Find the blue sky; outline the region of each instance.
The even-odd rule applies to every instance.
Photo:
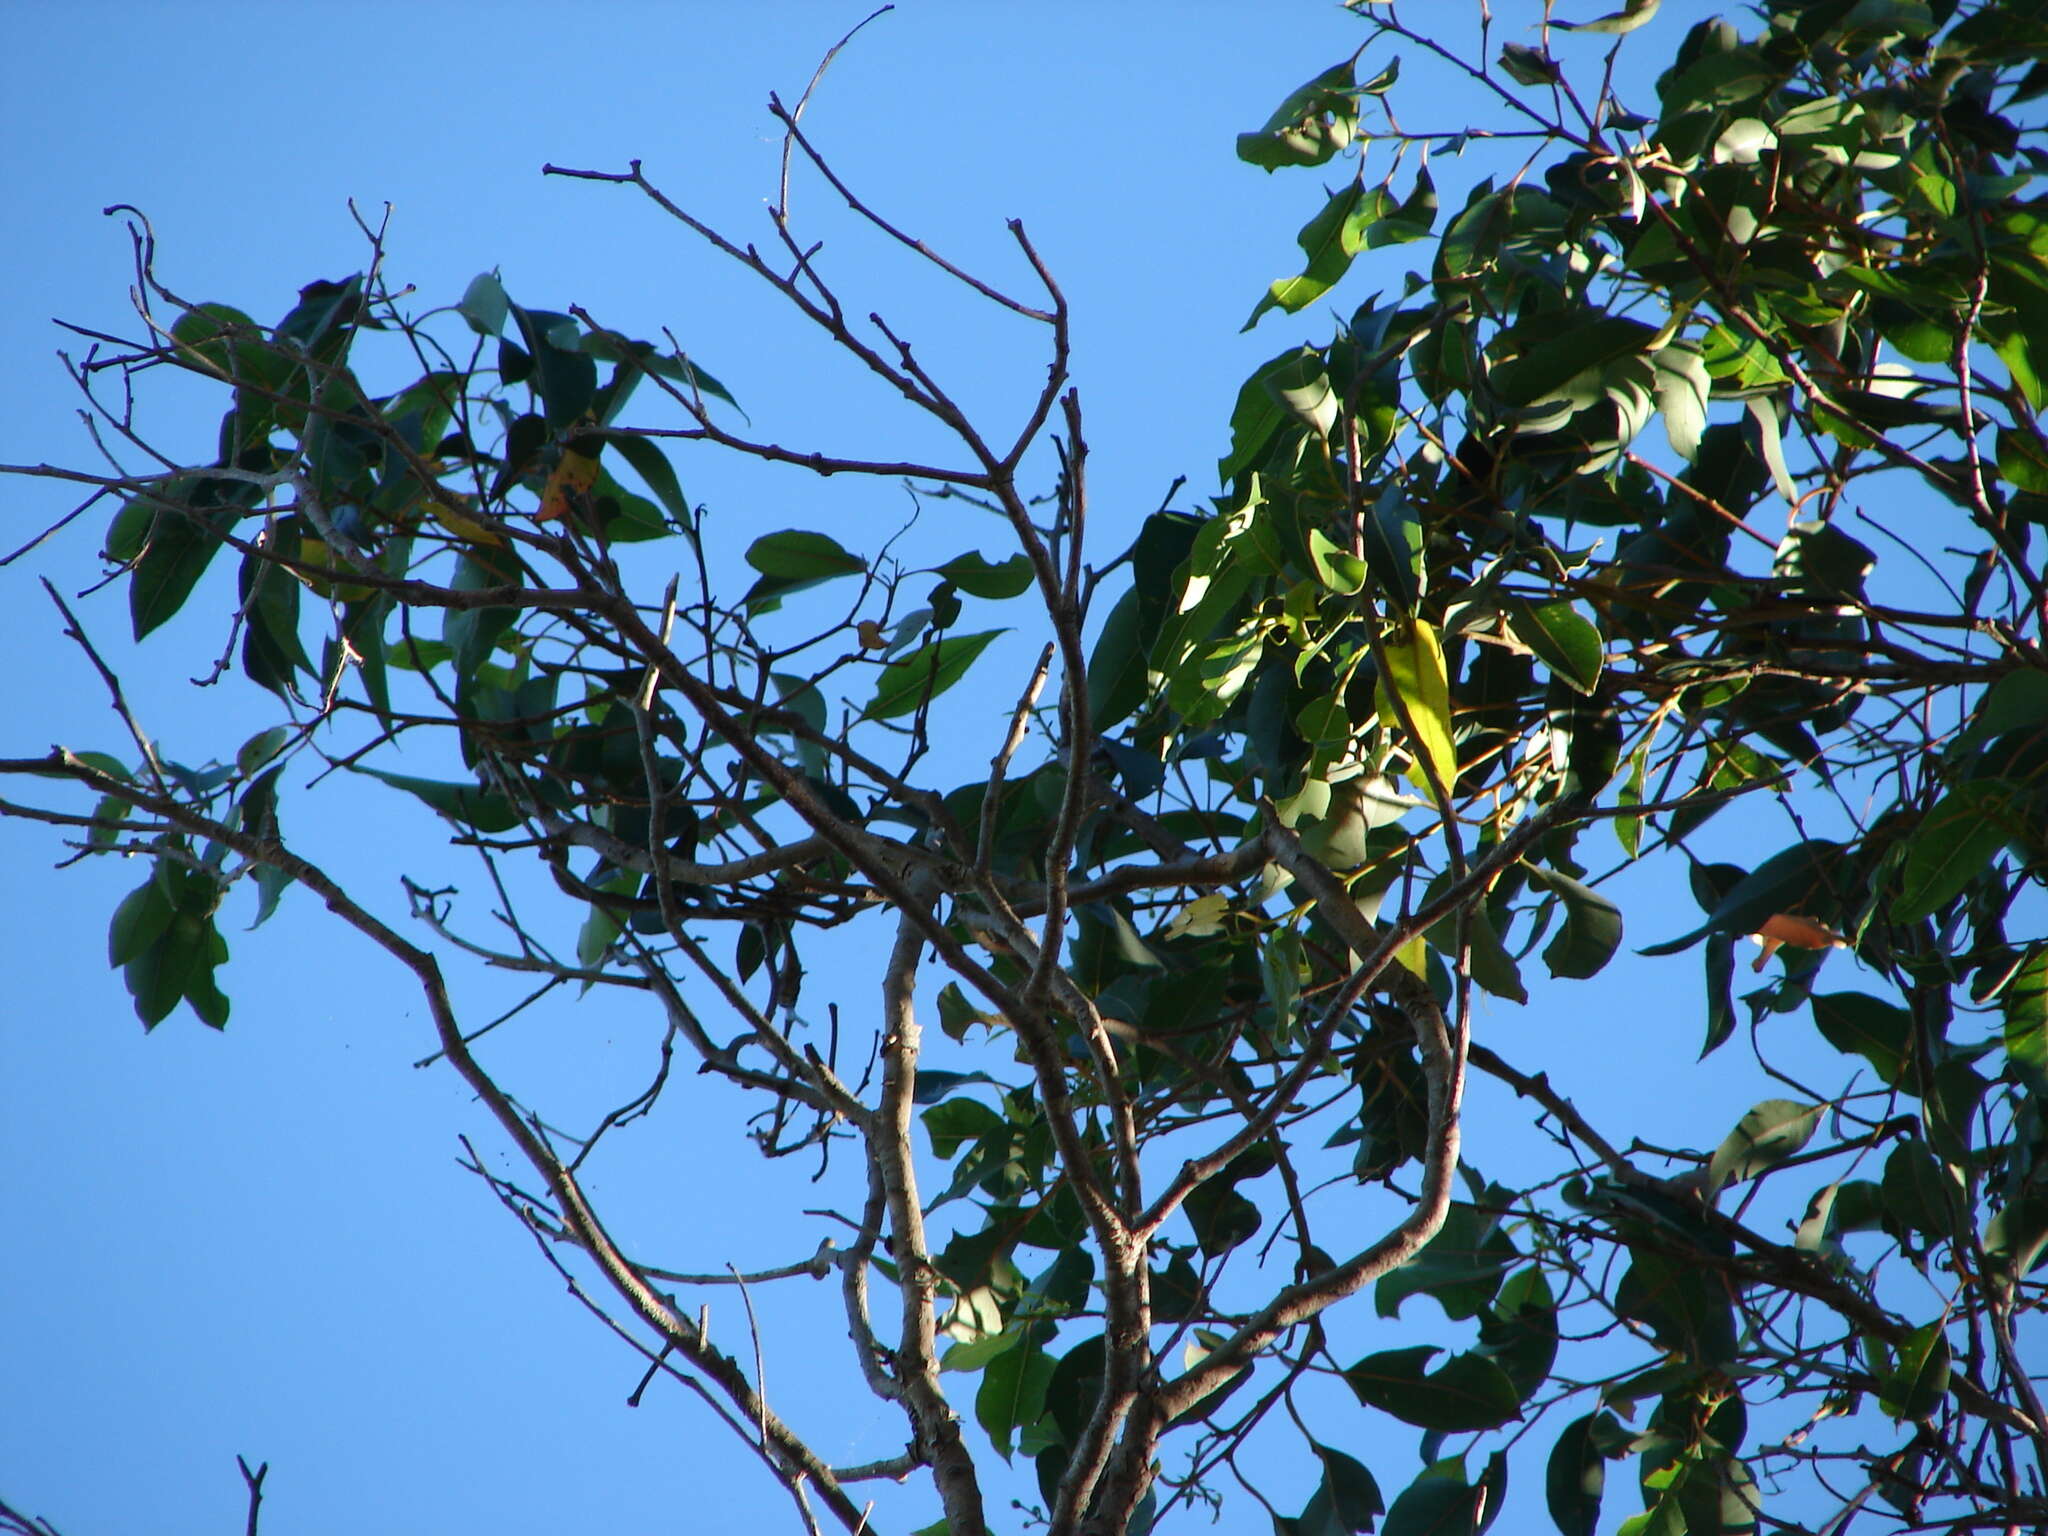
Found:
[[[11,1228],[0,1294],[0,1495],[77,1536],[146,1529],[170,1536],[230,1529],[244,1506],[234,1455],[269,1463],[272,1532],[741,1529],[782,1515],[770,1483],[695,1403],[672,1391],[626,1410],[637,1365],[590,1321],[456,1158],[458,1132],[500,1157],[492,1129],[450,1074],[412,1070],[432,1041],[416,997],[366,948],[296,896],[260,934],[231,933],[234,1024],[218,1036],[181,1012],[145,1040],[104,957],[106,915],[142,872],[91,865],[52,874],[60,849],[48,831],[0,821],[0,954],[14,987],[0,1026],[0,1202]],[[362,265],[348,198],[374,220],[391,204],[389,263],[431,304],[454,302],[472,275],[497,266],[514,297],[536,308],[581,304],[624,331],[674,330],[775,439],[852,452],[917,450],[914,425],[798,334],[767,295],[627,190],[541,178],[543,161],[616,170],[635,156],[673,197],[729,232],[766,240],[777,145],[766,94],[792,99],[862,6],[18,5],[3,77],[13,119],[41,133],[3,172],[16,232],[0,255],[0,462],[84,462],[91,454],[53,350],[84,348],[49,318],[128,330],[132,253],[107,204],[134,203],[153,218],[163,281],[183,295],[279,316],[302,284]],[[1325,324],[1281,317],[1236,334],[1266,282],[1293,271],[1293,232],[1318,206],[1314,174],[1271,177],[1233,160],[1232,136],[1362,39],[1360,23],[1320,0],[1243,4],[908,4],[866,30],[834,65],[806,124],[850,183],[956,259],[1003,282],[1023,274],[1002,222],[1021,217],[1071,300],[1091,444],[1098,555],[1113,555],[1178,474],[1208,495],[1237,385],[1258,361]],[[697,1101],[651,1126],[610,1193],[678,1260],[757,1267],[803,1257],[819,1234],[764,1228],[761,1209],[809,1204],[801,1170],[758,1164],[728,1103]],[[908,319],[970,403],[1000,415],[1037,386],[1035,339],[846,232],[814,182],[795,201],[834,230],[845,290]],[[116,721],[27,569],[0,571],[7,754],[118,745]],[[246,693],[187,685],[217,637],[201,615],[165,631],[179,658],[128,657],[119,591],[82,608],[172,756],[226,754],[253,728]],[[718,539],[901,520],[903,497],[682,454],[677,469]],[[573,1104],[613,1104],[645,1074],[645,1023],[600,999],[504,1039],[495,1066],[539,1072],[574,1040]],[[397,912],[396,869],[434,870],[441,824],[344,790],[318,818],[286,825]],[[847,1374],[846,1344],[824,1312],[762,1300],[770,1395],[800,1420],[818,1376]],[[96,510],[31,563],[69,593],[91,583],[105,515]],[[1621,1096],[1668,1053],[1646,1031],[1609,1040],[1585,1090]],[[834,1460],[891,1454],[901,1426],[865,1409],[816,1435]],[[214,430],[205,404],[168,387],[150,430],[202,453]],[[67,508],[51,485],[8,483],[8,547]],[[1456,129],[1471,103],[1445,84],[1399,98],[1414,127]],[[1713,1091],[1739,1068],[1731,1053],[1699,1069],[1707,1145],[1748,1099]],[[1582,1054],[1589,1028],[1543,1010],[1496,1019],[1510,1044],[1555,1035]],[[1574,1011],[1643,1006],[1620,979],[1572,992]],[[1397,250],[1343,291],[1399,287]],[[932,1517],[922,1490],[884,1507],[897,1527]],[[1413,1470],[1407,1440],[1380,1476],[1391,1493]],[[1671,46],[1688,18],[1666,17],[1646,52]],[[727,1339],[744,1336],[737,1304],[720,1296]],[[476,989],[476,1017],[509,992]]]

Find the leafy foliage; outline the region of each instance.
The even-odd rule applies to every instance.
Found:
[[[983,1531],[989,1461],[1028,1463],[1049,1529],[1141,1532],[1197,1501],[1284,1404],[1317,1478],[1283,1532],[1481,1532],[1508,1497],[1509,1443],[1537,1434],[1549,1517],[1568,1536],[1627,1506],[1624,1532],[1735,1532],[1892,1509],[1894,1527],[2044,1524],[2040,1258],[2048,1247],[2047,667],[2044,663],[2048,259],[2034,123],[2048,34],[2022,5],[1779,0],[1752,36],[1719,19],[1693,24],[1634,112],[1578,34],[1642,40],[1658,5],[1630,5],[1472,55],[1362,3],[1366,47],[1287,97],[1237,153],[1264,170],[1356,164],[1298,233],[1303,265],[1259,297],[1247,327],[1308,310],[1382,249],[1419,266],[1252,373],[1229,416],[1213,506],[1153,513],[1116,560],[1089,563],[1085,440],[1061,296],[1018,227],[1043,294],[977,293],[1046,329],[1053,363],[1025,418],[1000,434],[973,421],[890,334],[862,330],[777,213],[784,266],[666,206],[954,436],[956,463],[832,458],[755,435],[727,390],[685,355],[514,298],[487,273],[444,316],[410,314],[377,274],[311,283],[276,325],[146,285],[147,334],[119,368],[180,367],[219,388],[226,413],[209,461],[99,483],[118,502],[104,546],[141,641],[196,605],[276,718],[222,767],[69,751],[0,763],[97,793],[92,810],[13,806],[154,871],[114,912],[108,946],[148,1027],[181,1005],[224,1028],[219,908],[245,877],[263,914],[302,885],[419,978],[446,1054],[541,1177],[541,1194],[483,1175],[521,1219],[570,1244],[667,1369],[723,1395],[777,1477],[856,1530],[862,1502],[598,1218],[567,1156],[469,1044],[435,958],[292,849],[278,811],[338,767],[430,806],[497,876],[543,889],[515,953],[495,954],[443,897],[414,888],[412,916],[439,950],[638,994],[709,1075],[760,1102],[759,1150],[824,1154],[853,1239],[786,1273],[840,1273],[867,1386],[908,1416],[906,1472],[929,1468],[951,1536]],[[1640,1122],[1603,1130],[1572,1098],[1573,1053],[1519,1065],[1477,1004],[1562,996],[1621,962],[1666,998],[1682,972],[1705,1056],[1746,1033],[1775,1084],[1709,1148],[1666,1147],[1656,1106],[1689,1083],[1645,1084]],[[761,533],[735,566],[707,547],[665,448],[680,439],[829,474],[904,478],[992,512],[1012,545],[903,556],[802,527]],[[1469,175],[1471,137],[1401,132],[1397,49],[1491,89],[1529,158]],[[1520,1094],[1563,1152],[1498,1184],[1460,1141],[1468,1069]],[[811,980],[844,928],[880,987],[856,1046]],[[1425,1434],[1412,1476],[1370,1468],[1337,1393]],[[1682,881],[1702,916],[1676,937],[1631,931],[1626,915]],[[1429,1342],[1346,1346],[1365,1292]],[[1790,1034],[1835,1076],[1796,1084],[1774,1061]],[[395,746],[433,742],[451,778],[397,771]],[[665,1068],[645,1095],[592,1130],[587,1148],[669,1092]],[[1756,990],[1735,995],[1737,939],[1762,942]],[[653,396],[686,425],[625,426],[629,401]],[[1046,642],[1035,668],[996,640],[1015,629]],[[569,174],[658,194],[638,170]]]

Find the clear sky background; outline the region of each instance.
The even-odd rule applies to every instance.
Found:
[[[458,1132],[499,1158],[495,1131],[449,1072],[411,1069],[433,1044],[417,997],[383,961],[297,895],[256,935],[230,920],[232,1027],[215,1035],[182,1010],[146,1039],[104,954],[106,917],[143,871],[93,864],[55,874],[56,834],[0,821],[0,959],[11,984],[0,1014],[0,1495],[74,1536],[238,1530],[244,1499],[233,1456],[270,1462],[270,1533],[753,1529],[787,1517],[767,1478],[692,1399],[668,1389],[627,1410],[638,1364],[577,1307],[474,1178],[456,1168]],[[305,282],[359,270],[365,253],[346,200],[375,220],[390,203],[389,267],[438,305],[492,266],[530,307],[585,306],[622,331],[675,333],[748,407],[763,436],[831,451],[913,453],[926,442],[901,411],[818,352],[746,274],[727,269],[630,191],[541,178],[542,162],[618,169],[635,156],[674,198],[732,233],[766,241],[778,142],[765,97],[792,99],[865,5],[119,5],[15,0],[0,10],[9,137],[0,171],[13,233],[0,250],[0,462],[90,461],[55,348],[83,351],[50,318],[130,331],[131,248],[105,204],[132,202],[152,217],[167,285],[275,320]],[[1211,494],[1236,387],[1257,362],[1328,323],[1274,316],[1249,338],[1236,331],[1267,282],[1295,270],[1293,232],[1320,205],[1314,173],[1272,177],[1234,161],[1231,137],[1362,40],[1362,25],[1324,1],[996,5],[907,0],[839,57],[806,122],[849,180],[894,218],[997,281],[1022,279],[1002,221],[1021,217],[1071,299],[1093,453],[1095,551],[1106,560],[1182,474],[1186,507]],[[638,1183],[607,1188],[674,1261],[753,1268],[804,1257],[821,1233],[764,1224],[763,1209],[810,1204],[801,1170],[760,1165],[729,1106],[689,1085],[635,1146]],[[39,569],[71,593],[92,582],[107,514],[97,509],[37,558],[0,573],[4,753],[123,746],[101,690],[30,574]],[[832,251],[843,292],[904,318],[973,404],[1012,412],[1042,378],[1035,337],[852,238]],[[1559,1038],[1592,1101],[1627,1099],[1650,1072],[1697,1049],[1693,967],[1680,963],[1671,1031],[1610,1027],[1656,1010],[1623,974],[1491,1019],[1506,1047]],[[169,755],[200,762],[255,730],[247,689],[188,687],[219,635],[202,599],[165,636],[178,662],[129,656],[120,588],[83,608]],[[903,500],[681,454],[677,469],[719,539],[905,515]],[[842,1330],[766,1301],[769,1395],[835,1461],[900,1450],[901,1422],[870,1406],[823,1426],[815,1382],[851,1373]],[[435,873],[445,827],[344,787],[324,814],[285,823],[389,915],[403,912],[393,870]],[[614,1104],[648,1068],[649,1022],[597,997],[490,1059],[514,1077],[576,1043],[572,1101]],[[1711,1114],[1673,1100],[1669,1139],[1712,1146],[1744,1106],[1732,1050],[1688,1079]],[[219,406],[169,387],[151,430],[181,452],[205,453]],[[1484,110],[1443,80],[1395,98],[1410,127],[1453,130]],[[3,541],[10,548],[68,508],[54,485],[7,481]],[[1366,258],[1339,298],[1399,287],[1403,251]],[[1638,40],[1645,57],[1667,52],[1701,8],[1676,3]],[[1413,1475],[1413,1436],[1377,1431],[1389,1495]],[[1668,917],[1630,918],[1634,944],[1691,926],[1683,894]],[[1475,1098],[1474,1159],[1506,1155]],[[745,1329],[730,1293],[713,1300],[730,1348]],[[833,230],[827,191],[812,182],[795,201]],[[921,1480],[891,1525],[933,1518]],[[1236,1504],[1226,1528],[1264,1528],[1254,1505]],[[1356,1405],[1331,1439],[1369,1433]],[[1524,1499],[1541,1467],[1518,1461]]]

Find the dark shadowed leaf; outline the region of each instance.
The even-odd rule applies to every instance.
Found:
[[[1560,1433],[1546,1466],[1546,1499],[1553,1523],[1562,1536],[1592,1536],[1597,1526],[1605,1484],[1605,1463],[1620,1429],[1612,1415],[1601,1410],[1573,1421]]]
[[[1525,868],[1531,885],[1557,896],[1565,908],[1565,923],[1543,953],[1553,977],[1582,979],[1599,973],[1619,949],[1623,928],[1621,911],[1611,900],[1580,881],[1550,869],[1532,865]]]
[[[1942,909],[1989,867],[2007,841],[2014,817],[2015,787],[1998,780],[1979,780],[1956,785],[1928,812],[1908,842],[1899,895],[1892,906],[1892,919],[1901,923],[1915,922]]]
[[[1864,1056],[1886,1084],[1898,1086],[1911,1055],[1913,1031],[1911,1015],[1903,1008],[1859,992],[1815,994],[1810,1000],[1814,1021],[1822,1036],[1839,1052]]]
[[[1362,1359],[1344,1371],[1344,1378],[1361,1402],[1422,1428],[1447,1432],[1473,1431],[1495,1427],[1517,1417],[1520,1399],[1509,1376],[1492,1360],[1471,1351],[1454,1355],[1436,1372],[1425,1370],[1430,1360],[1441,1352],[1436,1346],[1425,1345],[1378,1352]]]
[[[1891,1368],[1879,1372],[1879,1402],[1885,1413],[1898,1420],[1921,1420],[1933,1414],[1947,1394],[1951,1372],[1950,1349],[1943,1321],[1937,1320],[1914,1331],[1901,1344]]]
[[[1567,600],[1544,603],[1521,603],[1507,609],[1506,620],[1513,635],[1534,652],[1554,674],[1582,694],[1593,694],[1603,666],[1603,646],[1599,630]]]
[[[521,819],[517,811],[501,793],[474,785],[432,780],[361,767],[358,771],[412,794],[441,814],[465,826],[487,833],[506,832],[519,825]]]
[[[998,600],[1016,597],[1029,588],[1033,580],[1032,566],[1024,553],[1014,554],[999,562],[990,563],[978,552],[971,551],[937,567],[937,571],[960,590],[979,598]]]

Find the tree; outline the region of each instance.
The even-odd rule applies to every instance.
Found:
[[[947,438],[946,450],[829,451],[746,415],[700,358],[612,330],[601,313],[528,309],[486,273],[450,309],[415,313],[377,233],[361,276],[313,283],[275,326],[167,287],[137,216],[140,331],[74,376],[116,439],[162,369],[204,380],[225,409],[213,450],[131,442],[142,470],[31,469],[117,503],[104,548],[138,641],[197,599],[217,617],[219,667],[273,700],[275,724],[198,769],[169,759],[103,667],[128,743],[0,760],[28,785],[0,808],[63,828],[76,856],[145,859],[151,871],[111,916],[109,952],[148,1028],[181,1010],[225,1027],[223,903],[317,899],[415,979],[445,1059],[528,1168],[471,1165],[586,1307],[727,1422],[813,1527],[865,1529],[872,1481],[914,1477],[952,1536],[999,1527],[1006,1462],[1053,1531],[1170,1529],[1267,1441],[1306,1443],[1320,1475],[1272,1517],[1282,1531],[1480,1531],[1505,1504],[1510,1447],[1541,1423],[1546,1507],[1562,1532],[1594,1530],[1610,1460],[1635,1466],[1626,1531],[2038,1526],[2048,1427],[2034,1376],[2048,1230],[2048,938],[2042,934],[2047,594],[2030,546],[2048,503],[2035,338],[2048,333],[2031,122],[2048,30],[2019,6],[1830,0],[1692,28],[1653,85],[1631,86],[1622,42],[1657,10],[1639,0],[1608,18],[1465,51],[1362,4],[1363,46],[1289,97],[1237,150],[1253,166],[1344,171],[1248,326],[1320,303],[1364,250],[1407,247],[1427,267],[1256,370],[1236,403],[1213,507],[1158,510],[1113,559],[1089,547],[1088,443],[1061,288],[1016,224],[1028,290],[970,275],[870,206],[779,101],[787,158],[881,236],[1045,341],[1016,418],[969,409],[922,360],[916,340],[844,293],[779,189],[763,248],[721,234],[631,167],[554,173],[633,190],[744,269]],[[586,1187],[592,1158],[619,1156],[686,1067],[751,1105],[757,1152],[817,1160],[828,1240],[739,1288],[826,1279],[852,1339],[846,1374],[904,1418],[901,1458],[835,1468],[698,1308],[712,1276],[655,1262]],[[1730,1105],[1717,1148],[1665,1147],[1658,1116],[1598,1125],[1574,1104],[1571,1061],[1489,1044],[1482,996],[1525,1004],[1538,956],[1564,1012],[1681,872],[1701,916],[1643,957],[1705,956],[1693,1030],[1707,1056],[1746,1032],[1768,1098]],[[755,537],[740,577],[704,543],[667,451],[686,442],[830,477],[880,477],[1003,528],[1006,553],[791,526]],[[459,963],[531,976],[537,998],[617,991],[661,1021],[659,1064],[643,1092],[590,1124],[562,1125],[539,1082],[506,1081],[462,1006]],[[496,892],[489,914],[413,883],[402,915],[293,851],[290,822],[339,773],[370,779],[445,816]],[[1466,72],[1499,101],[1500,125],[1455,136],[1400,127],[1398,51]],[[1504,1174],[1460,1116],[1468,1072],[1513,1090],[1555,1155]],[[1421,1471],[1384,1496],[1396,1459],[1329,1411],[1339,1396],[1424,1433]],[[1468,150],[1505,152],[1445,218],[1437,191]],[[1427,1341],[1392,1347],[1363,1315],[1365,1291]],[[1760,936],[1757,989],[1736,995],[1736,944]],[[52,589],[69,638],[97,656],[75,606]],[[1019,657],[983,603],[1043,643]]]

